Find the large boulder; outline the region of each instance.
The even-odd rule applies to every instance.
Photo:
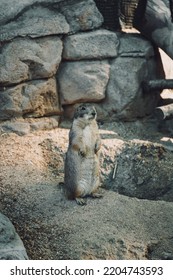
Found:
[[[37,3],[51,5],[54,3],[56,3],[64,1],[65,0],[24,0],[26,1],[20,0],[11,0],[7,1],[5,0],[1,0],[0,3],[0,23],[3,24],[10,21],[15,18],[15,17],[31,7],[37,6],[39,4]]]
[[[124,33],[120,34],[116,34],[108,31],[101,30],[99,31],[93,31],[86,34],[77,34],[67,37],[65,40],[63,55],[64,59],[67,59],[73,61],[64,63],[65,67],[61,69],[58,75],[58,80],[60,87],[60,92],[63,101],[62,105],[69,105],[64,107],[65,116],[71,118],[73,115],[75,106],[68,106],[76,102],[97,102],[95,105],[98,112],[98,119],[101,120],[120,119],[131,120],[137,117],[142,117],[151,114],[154,109],[157,105],[160,98],[160,90],[154,90],[149,93],[145,93],[142,86],[142,83],[151,79],[155,79],[164,78],[164,73],[159,53],[154,49],[153,45],[139,34],[128,34]],[[107,55],[107,62],[110,68],[109,77],[106,84],[105,93],[105,98],[101,100],[93,99],[86,99],[82,93],[87,82],[91,82],[91,75],[84,75],[84,81],[82,81],[81,76],[83,72],[80,67],[80,65],[92,65],[93,62],[84,61],[86,58],[95,60],[97,55],[103,62]],[[75,84],[72,88],[70,86],[72,75],[75,79],[71,84]],[[78,91],[81,98],[77,98],[76,95]],[[94,71],[94,67],[90,66],[91,70],[89,71]],[[103,41],[107,42],[107,44],[103,45]],[[83,87],[79,86],[83,82]],[[65,97],[70,95],[70,99]],[[101,84],[97,78],[97,82]],[[64,101],[64,95],[66,100],[68,101]],[[112,40],[109,39],[111,35]],[[102,45],[104,47],[101,51]],[[80,62],[76,61],[80,59]],[[80,90],[75,90],[79,88]]]
[[[4,215],[0,213],[0,260],[24,260],[28,259],[28,257],[25,249],[23,243],[16,232],[14,227],[8,218]]]
[[[65,34],[69,32],[69,26],[64,16],[58,12],[47,9],[48,8],[36,7],[33,9],[31,6],[29,10],[23,11],[23,13],[19,16],[17,20],[15,19],[12,21],[1,27],[0,36],[0,41],[5,41],[10,40],[16,37],[20,36],[25,37],[23,36],[37,37],[56,34]]]
[[[171,166],[171,162],[172,154],[170,154],[170,151],[161,144],[153,143],[149,141],[133,140],[127,143],[120,141],[119,145],[118,143],[119,151],[116,145],[111,148],[115,151],[109,154],[109,158],[108,159],[106,147],[103,147],[102,156],[102,180],[105,187],[119,193],[127,196],[136,197],[141,199],[156,200],[165,199],[163,200],[173,201],[173,178]],[[103,168],[109,160],[109,170]]]
[[[34,79],[44,78],[48,78],[54,76],[59,66],[61,60],[62,48],[62,42],[59,37],[55,37],[41,38],[35,40],[27,39],[16,39],[0,48],[0,65],[4,65],[0,70],[0,86],[22,83],[21,82]]]
[[[149,58],[154,56],[155,55],[153,46],[150,41],[149,41],[143,37],[139,34],[127,33],[120,33],[118,36],[120,42],[119,46],[119,50],[118,54],[122,57],[134,57],[134,58],[138,57]]]
[[[103,21],[103,17],[97,8],[94,1],[92,0],[84,0],[70,1],[66,0],[68,1],[64,1],[58,5],[58,9],[60,6],[60,9],[62,13],[65,17],[70,27],[70,32],[74,33],[80,31],[85,31],[92,30],[98,28],[102,25]]]
[[[146,2],[146,7],[142,14],[141,18],[135,21],[135,26],[142,34],[155,43],[155,45],[159,47],[173,59],[173,47],[172,49],[173,41],[173,24],[171,12],[170,7],[170,1],[172,4],[172,0],[171,1],[165,0],[149,0],[144,2]]]
[[[7,41],[19,36],[29,36],[33,38],[43,36],[59,34],[66,34],[69,32],[76,32],[80,30],[91,30],[95,28],[100,27],[103,21],[103,17],[102,16],[96,7],[94,0],[80,1],[72,1],[64,0],[66,1],[50,0],[38,1],[34,0],[28,0],[23,2],[22,0],[17,1],[11,0],[5,4],[3,0],[0,4],[0,10],[4,8],[4,12],[0,14],[1,29],[0,32],[0,41]],[[10,11],[13,10],[12,12],[8,12],[8,7]],[[13,5],[13,9],[11,9],[11,5]]]
[[[107,60],[103,61],[92,61],[82,62],[84,61],[78,62],[64,62],[59,69],[57,79],[58,79],[59,89],[61,100],[61,105],[73,104],[81,101],[84,102],[92,102],[99,101],[105,98],[105,92],[109,77],[109,72],[110,66]]]
[[[54,116],[45,117],[37,118],[30,118],[32,117],[25,118],[27,117],[22,118],[22,117],[15,119],[3,121],[0,126],[0,131],[5,134],[7,133],[11,133],[11,132],[21,136],[25,135],[32,132],[36,131],[52,130],[58,127],[59,125],[60,120],[60,116],[56,115]]]
[[[102,59],[110,57],[116,57],[118,53],[119,40],[115,32],[111,32],[107,30],[101,29],[100,30],[83,33],[79,33],[74,35],[68,36],[65,38],[64,43],[63,55],[63,59],[68,60],[74,60],[95,59]]]
[[[131,119],[138,117],[142,117],[151,113],[156,106],[160,97],[160,90],[154,90],[149,93],[145,93],[142,87],[142,83],[149,80],[154,79],[164,78],[164,74],[159,54],[153,47],[151,43],[139,35],[129,34],[125,34],[120,37],[120,41],[119,56],[112,60],[110,73],[110,77],[106,93],[106,100],[102,103],[103,112],[102,112],[105,118],[114,117],[116,118]]]
[[[145,115],[150,113],[157,104],[159,97],[159,91],[157,95],[156,94],[144,95],[143,90],[141,86],[142,82],[151,78],[154,72],[151,66],[147,64],[145,59],[143,58],[121,57],[116,58],[111,65],[110,78],[107,88],[106,95],[106,99],[102,106],[105,111],[105,115],[109,116],[113,115],[120,118],[130,119],[134,117],[141,117]],[[152,65],[156,64],[154,60],[152,60]]]
[[[11,118],[24,116],[27,117],[40,117],[48,115],[56,115],[61,113],[57,91],[56,83],[55,79],[51,78],[47,80],[36,80],[31,82],[20,84],[16,86],[5,89],[6,88],[0,90],[0,120],[6,120]]]

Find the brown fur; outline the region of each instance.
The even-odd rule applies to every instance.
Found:
[[[69,144],[68,149],[66,154],[65,165],[65,192],[68,199],[76,199],[77,203],[82,204],[84,201],[80,198],[90,195],[95,197],[98,195],[95,195],[100,183],[99,179],[100,175],[99,156],[99,152],[101,145],[101,141],[96,120],[96,111],[93,106],[85,105],[80,105],[77,109],[75,113],[74,118],[71,129],[69,135]]]

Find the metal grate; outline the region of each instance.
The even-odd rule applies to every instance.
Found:
[[[120,7],[120,17],[122,21],[126,28],[130,28],[133,27],[133,23],[137,7],[138,7],[139,0],[121,0]]]
[[[120,8],[120,4],[121,0],[95,0],[96,5],[101,14],[103,15],[104,21],[103,27],[107,28],[108,29],[117,31],[121,30],[119,19],[120,12],[119,14]]]
[[[116,31],[120,31],[121,30],[120,19],[125,27],[127,28],[131,28],[134,26],[134,22],[140,22],[141,18],[143,18],[145,11],[147,0],[95,0],[96,5],[100,12],[103,16],[104,18],[104,22],[103,27],[107,28],[108,29]],[[171,3],[173,3],[173,0],[170,0]]]

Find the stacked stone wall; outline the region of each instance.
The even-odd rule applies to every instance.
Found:
[[[156,92],[149,94],[144,93],[141,85],[143,81],[164,77],[157,50],[145,39],[139,34],[129,34],[108,30],[103,28],[104,19],[93,0],[49,0],[7,1],[3,0],[0,4],[0,21],[1,25],[0,36],[0,117],[1,124],[10,120],[30,122],[30,118],[52,118],[51,128],[59,124],[60,116],[71,118],[76,105],[85,102],[94,103],[97,108],[99,120],[122,119],[130,120],[150,114],[157,104],[160,94]]]

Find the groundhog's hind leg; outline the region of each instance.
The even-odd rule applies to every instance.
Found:
[[[90,197],[95,198],[101,198],[104,196],[100,193],[99,192],[99,182],[98,180],[95,188],[94,188],[90,195]]]
[[[86,199],[79,197],[77,198],[75,198],[76,203],[81,206],[83,206],[87,204]]]
[[[100,178],[99,169],[99,162],[97,157],[96,157],[94,169],[93,175],[94,181],[93,179],[92,190],[90,196],[93,198],[102,198],[103,196],[103,195],[99,193]]]
[[[87,202],[86,198],[78,197],[76,197],[75,200],[78,205],[83,206],[87,204]],[[94,192],[89,195],[87,195],[88,197],[97,198],[102,198],[103,196],[103,195],[97,192]]]
[[[93,198],[100,198],[98,199],[103,198],[103,195],[97,192],[94,192],[93,194],[92,192],[90,196]]]
[[[87,204],[85,197],[84,199],[85,195],[85,192],[84,194],[83,188],[79,188],[79,186],[78,186],[75,191],[75,198],[74,198],[77,204],[81,206],[83,206]]]

